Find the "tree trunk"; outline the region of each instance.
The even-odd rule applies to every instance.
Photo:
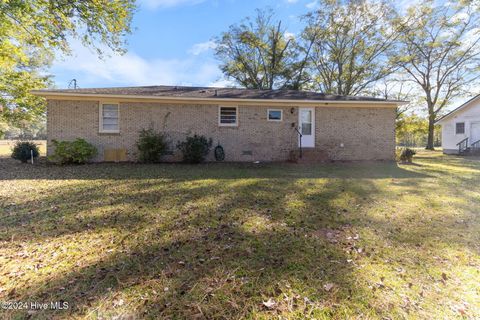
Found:
[[[428,136],[426,149],[429,150],[434,150],[434,128],[435,116],[434,114],[430,114],[429,117]]]

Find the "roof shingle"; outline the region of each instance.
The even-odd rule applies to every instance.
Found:
[[[268,90],[229,88],[197,87],[175,86],[141,86],[137,87],[123,87],[72,89],[59,89],[41,90],[36,92],[55,93],[87,94],[110,95],[143,96],[162,97],[189,98],[220,99],[248,99],[271,100],[292,100],[345,101],[400,102],[405,102],[403,101],[382,99],[382,98],[360,96],[352,96],[330,95],[315,92],[291,90]]]

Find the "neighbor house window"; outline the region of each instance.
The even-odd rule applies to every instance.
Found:
[[[465,123],[463,122],[459,122],[461,123],[456,123],[456,134],[464,134],[465,132]]]
[[[219,109],[219,125],[222,126],[237,126],[238,124],[238,107],[228,107],[220,106]]]
[[[105,133],[119,133],[119,105],[112,103],[100,103],[100,122],[99,131]]]
[[[283,114],[282,110],[278,109],[268,109],[267,114],[268,112],[268,121],[282,121],[283,119]]]

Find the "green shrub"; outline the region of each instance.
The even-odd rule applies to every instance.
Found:
[[[87,162],[97,155],[97,150],[94,146],[83,139],[79,138],[73,141],[62,141],[52,140],[53,145],[55,146],[55,150],[53,155],[48,159],[59,164],[83,164]]]
[[[406,149],[403,149],[400,155],[400,159],[403,163],[404,162],[412,163],[413,159],[413,157],[416,153],[417,152],[409,148],[404,148]]]
[[[39,151],[38,147],[34,142],[24,141],[17,141],[13,149],[11,157],[14,159],[19,160],[24,163],[28,162],[31,159],[32,153],[33,150],[33,157],[36,158],[39,156]]]
[[[186,138],[186,140],[177,144],[177,148],[180,149],[183,154],[183,161],[190,163],[200,163],[204,161],[209,152],[212,145],[212,139],[208,139],[204,136],[195,134],[194,136],[190,136]]]
[[[153,129],[142,129],[140,132],[139,138],[137,142],[137,147],[139,151],[139,161],[146,163],[152,163],[159,162],[162,156],[166,153],[168,146],[165,136],[161,133],[157,132]]]

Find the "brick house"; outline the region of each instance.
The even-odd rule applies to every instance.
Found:
[[[303,159],[318,160],[393,160],[395,152],[395,108],[403,102],[367,97],[339,96],[310,92],[286,90],[265,90],[160,86],[138,87],[55,90],[39,90],[32,93],[47,98],[47,154],[52,152],[51,140],[71,140],[82,137],[97,147],[99,152],[96,161],[136,161],[136,146],[139,130],[152,127],[168,135],[172,153],[165,157],[166,162],[180,160],[181,156],[175,148],[176,142],[182,140],[189,134],[201,134],[213,139],[214,147],[219,144],[225,149],[225,161],[281,161],[298,159],[301,143]],[[213,151],[208,160],[214,160]]]

